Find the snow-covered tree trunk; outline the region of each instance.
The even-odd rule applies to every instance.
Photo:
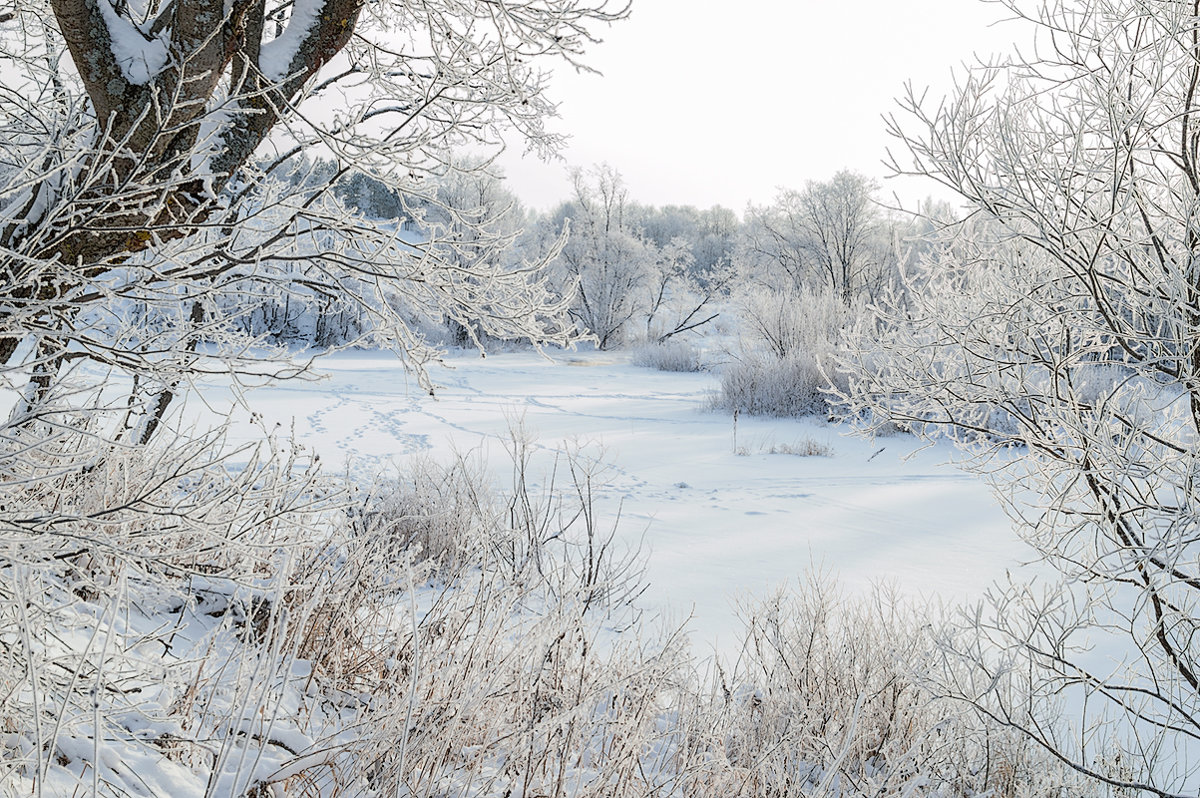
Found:
[[[66,363],[88,360],[141,377],[142,387],[178,385],[201,342],[238,355],[225,361],[232,369],[252,360],[253,339],[233,343],[264,296],[313,308],[320,296],[359,319],[378,340],[422,362],[432,353],[394,298],[400,295],[434,315],[485,319],[486,332],[532,340],[565,340],[564,307],[536,267],[499,272],[493,259],[481,257],[464,268],[441,257],[439,247],[403,232],[404,220],[384,226],[339,200],[336,189],[357,174],[373,174],[411,201],[407,212],[419,225],[426,175],[443,171],[444,147],[470,144],[494,149],[505,126],[542,147],[554,143],[541,124],[552,107],[543,95],[544,75],[532,65],[555,55],[573,63],[591,37],[590,26],[620,18],[624,10],[560,0],[514,7],[497,16],[491,3],[426,0],[367,6],[359,0],[132,0],[35,0],[0,21],[7,45],[0,57],[7,88],[0,99],[0,368],[16,382],[28,367],[14,356],[30,335],[69,355]],[[311,147],[333,159],[330,169],[295,179],[295,156]],[[298,281],[289,270],[297,260],[306,264]],[[337,96],[344,108],[320,101]]]

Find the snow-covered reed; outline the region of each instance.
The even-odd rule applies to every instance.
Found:
[[[986,726],[966,707],[937,700],[931,680],[941,666],[930,612],[878,593],[867,602],[845,600],[821,577],[746,607],[746,639],[736,662],[695,663],[680,631],[657,631],[638,613],[639,557],[617,547],[611,529],[598,528],[592,502],[599,467],[578,453],[539,463],[535,444],[518,428],[508,444],[513,480],[505,491],[493,486],[469,456],[444,465],[428,464],[360,491],[313,479],[296,452],[284,448],[226,469],[219,437],[105,453],[84,470],[28,471],[22,490],[25,526],[3,529],[0,566],[0,784],[13,795],[410,796],[711,796],[1020,795],[1038,785],[1066,788],[1065,777],[1024,742]]]
[[[663,371],[680,372],[701,372],[705,367],[701,352],[692,342],[675,338],[670,338],[665,341],[657,342],[646,342],[631,348],[631,364]]]

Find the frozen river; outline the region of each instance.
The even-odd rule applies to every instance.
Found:
[[[740,418],[735,452],[733,418],[704,409],[705,398],[717,386],[713,375],[664,373],[630,365],[622,355],[564,353],[549,360],[532,353],[453,356],[430,373],[439,387],[434,398],[424,394],[393,357],[372,353],[343,353],[324,360],[320,367],[329,377],[316,383],[289,382],[251,393],[252,406],[269,424],[295,425],[297,437],[320,453],[326,469],[366,476],[385,468],[402,468],[415,453],[443,457],[483,447],[493,468],[503,464],[501,439],[519,418],[546,451],[577,445],[609,465],[596,493],[604,529],[620,514],[619,537],[644,549],[650,586],[645,596],[647,606],[680,621],[689,616],[697,649],[731,645],[737,632],[735,603],[824,568],[850,590],[863,590],[876,581],[892,581],[905,593],[952,601],[979,597],[990,582],[1029,554],[981,481],[947,464],[952,452],[946,445],[921,449],[908,435],[866,440],[843,436],[839,428],[817,420]],[[823,448],[831,454],[807,457],[770,451]],[[221,397],[209,392],[215,410]]]

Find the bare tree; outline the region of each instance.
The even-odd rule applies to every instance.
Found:
[[[558,260],[569,295],[574,294],[570,313],[581,328],[595,335],[601,349],[620,344],[626,325],[641,311],[642,289],[653,264],[652,250],[632,226],[629,216],[629,199],[620,174],[610,166],[604,165],[592,169],[592,180],[581,170],[574,170],[573,180],[575,196],[551,218],[552,225],[567,225],[570,234]]]
[[[862,175],[842,169],[828,182],[809,181],[802,191],[789,189],[781,192],[774,205],[763,208],[751,208],[748,215],[746,249],[751,260],[768,270],[781,270],[788,288],[794,290],[811,289],[832,291],[848,306],[859,295],[873,296],[878,293],[887,276],[890,241],[878,207],[873,198],[874,183]]]
[[[855,359],[855,409],[870,425],[897,420],[927,435],[948,430],[974,454],[973,465],[994,477],[1022,535],[1063,578],[1063,585],[1044,590],[1016,584],[996,592],[992,613],[976,615],[963,635],[947,642],[948,657],[974,665],[973,677],[956,679],[949,689],[997,721],[1021,730],[1073,767],[1118,788],[1161,795],[1194,795],[1200,782],[1200,537],[1200,495],[1195,488],[1200,466],[1200,196],[1200,3],[1121,0],[1027,3],[1007,0],[1002,4],[1036,30],[1038,57],[970,72],[952,97],[930,107],[914,92],[903,101],[908,115],[891,123],[906,151],[901,170],[927,175],[955,191],[975,209],[974,216],[942,239],[912,280],[912,307],[885,312],[879,344],[863,343]],[[1077,717],[1072,729],[1046,722],[1045,708],[1062,702]],[[1013,674],[1025,674],[1015,696],[995,686]]]

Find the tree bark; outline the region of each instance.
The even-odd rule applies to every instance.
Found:
[[[260,67],[265,0],[232,0],[227,13],[222,0],[174,0],[140,33],[148,39],[169,29],[166,66],[140,84],[131,82],[115,56],[113,35],[101,5],[109,0],[51,0],[52,8],[92,106],[96,127],[96,146],[85,156],[75,184],[67,189],[48,185],[39,189],[49,193],[72,190],[70,213],[54,215],[55,201],[46,202],[40,217],[9,231],[0,245],[26,257],[0,263],[0,308],[0,321],[33,302],[52,308],[60,298],[138,252],[194,233],[217,209],[216,197],[266,138],[308,80],[349,42],[365,0],[318,0],[318,13],[300,40],[283,77],[275,82],[264,76]],[[211,111],[221,78],[230,72],[232,95],[223,102],[224,109],[233,108],[229,121],[218,134],[219,149],[202,175],[191,162],[202,123]],[[17,348],[20,336],[0,337],[0,363],[7,363]],[[30,278],[27,262],[57,264],[64,268],[41,268]],[[309,25],[304,15],[288,24]]]
[[[166,7],[150,29],[170,27],[167,65],[143,85],[130,83],[113,55],[113,38],[99,6],[108,0],[52,0],[53,9],[93,107],[100,137],[84,171],[94,176],[89,186],[74,200],[84,207],[83,217],[54,236],[34,254],[38,258],[82,266],[84,280],[134,252],[190,234],[214,211],[213,199],[269,134],[304,85],[349,42],[365,0],[322,0],[316,20],[303,36],[281,81],[269,81],[259,69],[265,8],[263,0],[235,0],[226,15],[222,0],[178,0]],[[232,67],[234,92],[225,105],[234,107],[230,122],[218,134],[220,145],[207,174],[196,174],[190,162],[202,122],[209,112],[221,79]],[[40,290],[16,299],[47,299]]]

